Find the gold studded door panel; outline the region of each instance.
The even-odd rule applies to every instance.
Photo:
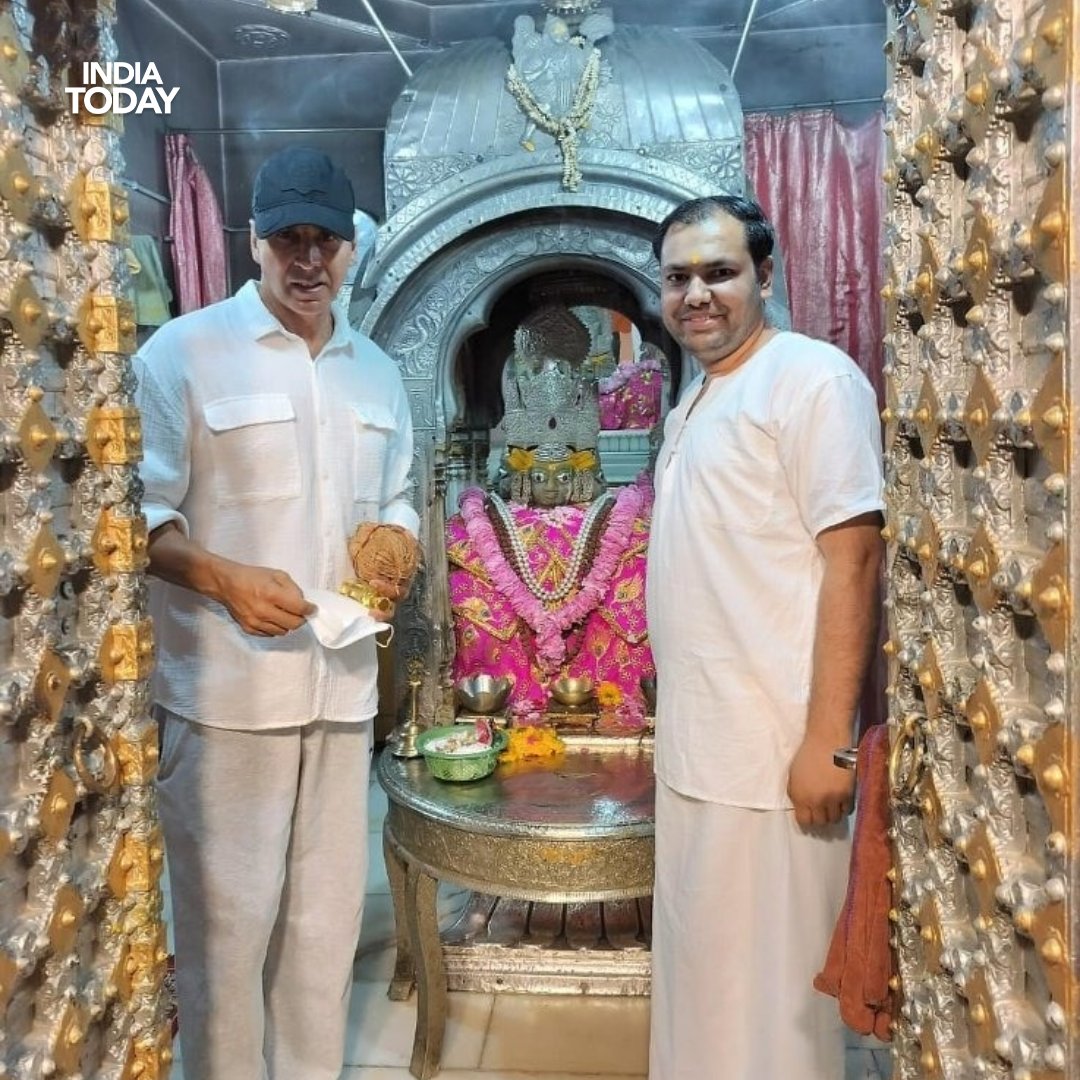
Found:
[[[73,118],[63,86],[90,60],[114,59],[113,12],[107,3],[36,3],[0,1],[0,1077],[23,1080],[64,1076],[100,1080],[154,1080],[167,1076],[171,1057],[162,988],[166,956],[158,880],[164,857],[151,794],[158,744],[148,713],[148,676],[153,657],[144,578],[147,540],[136,470],[141,448],[138,416],[131,405],[134,322],[126,287],[127,203],[120,185],[119,130]]]
[[[888,629],[894,864],[893,936],[898,949],[901,1008],[894,1036],[896,1080],[1043,1080],[1079,1076],[1077,959],[1077,550],[1080,490],[1074,468],[1078,292],[1075,242],[1077,170],[1076,7],[1070,0],[895,0],[888,46],[886,284]]]

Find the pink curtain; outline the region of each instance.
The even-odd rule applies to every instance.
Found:
[[[870,379],[881,403],[885,400],[882,364],[883,308],[880,292],[882,286],[883,170],[883,116],[879,111],[859,126],[845,126],[829,110],[816,110],[779,115],[757,114],[746,117],[747,172],[753,191],[777,231],[794,330],[833,343],[851,356]],[[884,691],[888,676],[880,648],[869,675],[860,708],[860,733],[886,718]],[[884,640],[884,618],[879,643]]]
[[[829,110],[816,110],[779,115],[755,114],[745,118],[747,171],[754,193],[777,230],[794,330],[831,342],[849,354],[865,372],[883,401],[882,354],[882,266],[881,239],[883,208],[883,116],[879,111],[859,126],[847,127]]]
[[[180,313],[186,313],[223,299],[227,294],[225,233],[220,208],[210,180],[184,134],[168,134],[165,138],[167,174],[171,199],[170,230],[173,239],[172,250]]]

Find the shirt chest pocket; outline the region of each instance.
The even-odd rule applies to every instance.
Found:
[[[295,498],[301,494],[301,475],[296,413],[288,396],[284,394],[265,394],[218,399],[204,405],[204,418],[210,433],[215,486],[219,503],[228,503]]]
[[[364,403],[352,406],[353,442],[353,498],[361,510],[359,521],[377,520],[379,508],[386,495],[386,473],[390,456],[391,442],[397,425],[394,415],[386,408],[372,404]]]

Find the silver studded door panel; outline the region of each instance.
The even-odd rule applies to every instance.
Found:
[[[171,1055],[162,989],[166,958],[158,881],[164,857],[150,787],[157,760],[156,732],[148,717],[148,677],[153,656],[145,590],[146,528],[139,507],[140,428],[131,400],[135,325],[126,287],[127,203],[120,185],[119,129],[71,116],[64,85],[81,74],[82,61],[114,58],[113,11],[107,2],[34,3],[0,2],[0,703],[0,1077],[21,1080],[55,1077],[152,1080],[168,1076]]]
[[[962,1080],[1041,1080],[1080,1075],[1076,1043],[1076,844],[1077,489],[1072,418],[1076,391],[1076,167],[1075,6],[1067,0],[895,0],[888,48],[886,374],[889,707],[894,808],[894,939],[898,946],[901,1011],[895,1026],[895,1076]]]

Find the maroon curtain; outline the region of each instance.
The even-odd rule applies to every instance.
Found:
[[[746,117],[747,171],[754,193],[777,230],[794,330],[828,341],[847,352],[866,373],[883,402],[882,353],[882,269],[881,238],[883,214],[883,116],[879,111],[859,126],[847,127],[829,110],[817,110],[778,115],[756,114]]]
[[[170,216],[170,231],[173,238],[172,250],[180,313],[189,312],[225,298],[227,291],[225,236],[221,212],[211,182],[184,134],[168,134],[165,138],[167,174],[171,199]]]
[[[844,126],[830,110],[816,110],[779,115],[757,114],[746,117],[747,172],[753,191],[777,231],[794,330],[835,344],[855,360],[874,386],[880,402],[885,401],[882,369],[883,305],[879,294],[883,284],[882,237],[884,201],[883,168],[883,116],[879,111],[859,126]],[[860,706],[860,732],[886,718],[884,690],[887,680],[885,660],[878,650]],[[884,640],[884,618],[879,643]]]

